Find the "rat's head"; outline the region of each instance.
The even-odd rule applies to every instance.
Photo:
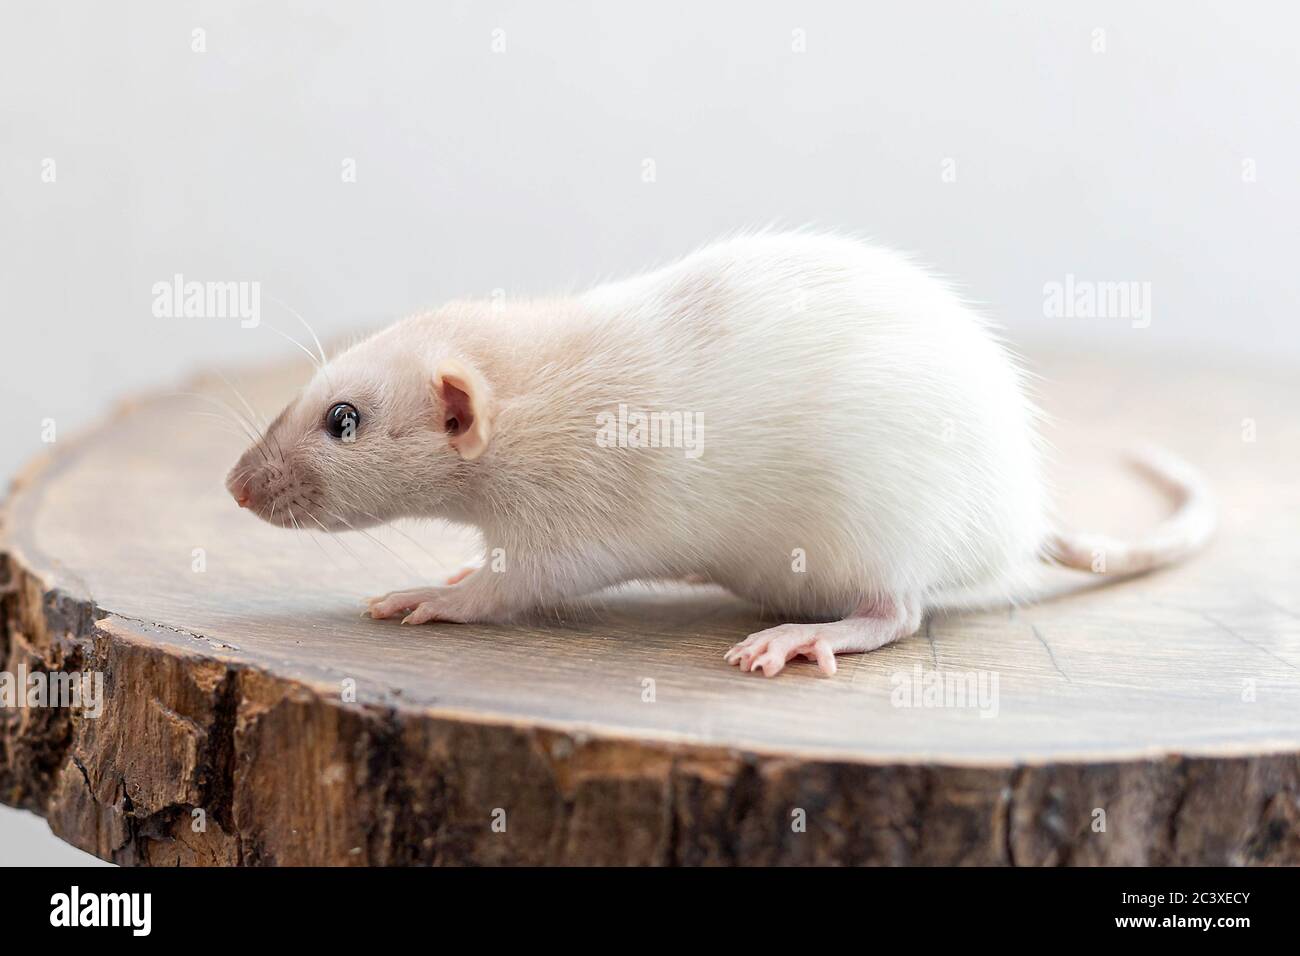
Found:
[[[469,469],[463,463],[479,458],[487,448],[491,436],[490,395],[486,383],[472,364],[458,359],[414,354],[396,337],[383,332],[333,359],[273,421],[264,436],[243,454],[227,478],[227,487],[237,503],[276,526],[335,531],[366,527],[403,517],[436,514],[459,494]]]

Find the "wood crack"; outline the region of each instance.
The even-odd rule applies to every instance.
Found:
[[[1068,682],[1072,682],[1069,676],[1060,666],[1051,647],[1044,638],[1036,625],[1031,625],[1031,630],[1034,635],[1047,653],[1054,669]]]

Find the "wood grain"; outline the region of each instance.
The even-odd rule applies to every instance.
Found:
[[[935,619],[919,636],[845,661],[833,680],[800,663],[770,681],[723,664],[729,645],[764,623],[748,605],[710,588],[633,588],[606,597],[593,612],[558,624],[405,627],[359,617],[363,596],[424,582],[475,556],[474,536],[445,526],[419,526],[332,538],[271,529],[234,507],[221,482],[243,443],[202,415],[202,402],[158,395],[125,404],[92,431],[61,444],[17,480],[1,519],[2,669],[91,669],[105,674],[108,704],[98,720],[64,710],[0,709],[0,799],[45,815],[59,836],[108,860],[152,864],[389,863],[1300,863],[1300,481],[1300,387],[1280,375],[1161,358],[1040,355],[1041,399],[1055,419],[1056,479],[1063,513],[1073,525],[1126,534],[1158,519],[1167,505],[1120,465],[1119,451],[1135,440],[1156,439],[1204,468],[1220,498],[1223,527],[1209,551],[1181,567],[1033,608]],[[997,683],[996,706],[897,706],[899,685],[935,673]],[[250,371],[240,383],[260,410],[272,414],[305,373],[297,367]],[[229,399],[220,381],[202,379],[194,389]]]

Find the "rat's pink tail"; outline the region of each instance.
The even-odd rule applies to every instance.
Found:
[[[1216,511],[1213,497],[1200,473],[1184,461],[1161,449],[1149,447],[1130,452],[1131,463],[1176,503],[1175,513],[1151,531],[1129,541],[1098,534],[1057,531],[1048,537],[1045,558],[1048,562],[1074,569],[1109,575],[1136,574],[1177,562],[1202,548],[1212,534],[1216,523]]]

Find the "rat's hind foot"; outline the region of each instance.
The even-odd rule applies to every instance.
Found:
[[[742,671],[763,669],[767,676],[773,676],[780,671],[788,660],[800,655],[817,661],[823,672],[831,676],[836,670],[834,647],[827,635],[819,633],[819,629],[831,626],[814,624],[786,624],[752,634],[742,642],[734,646],[723,658],[728,664],[738,664]]]
[[[833,675],[837,669],[835,655],[870,651],[916,631],[921,617],[919,600],[864,602],[852,616],[837,622],[809,624],[787,624],[757,632],[732,648],[724,657],[727,663],[738,665],[743,672],[761,670],[768,678],[777,675],[789,660],[801,656],[817,662],[824,674]]]

